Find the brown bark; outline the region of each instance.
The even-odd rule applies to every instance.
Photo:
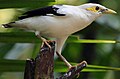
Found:
[[[34,61],[34,59],[30,59],[26,60],[26,64],[25,68],[24,79],[54,79],[53,71],[54,69],[54,57],[55,47],[55,43],[54,41],[52,42],[48,42],[51,47],[50,49],[46,44],[43,44],[39,52],[39,53],[35,59]],[[80,72],[83,68],[87,66],[87,62],[85,61],[82,62],[76,66],[71,67],[68,72],[67,72],[58,78],[56,79],[71,79],[75,78],[76,75],[80,74]]]
[[[54,54],[55,46],[55,42],[53,41],[54,42],[49,42],[49,43],[51,47],[51,49],[45,44],[43,44],[39,52],[39,53],[35,59],[36,60],[31,59],[27,60],[26,63],[25,71],[24,75],[24,79],[54,79],[53,73],[54,65]]]

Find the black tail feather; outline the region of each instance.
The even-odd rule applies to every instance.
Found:
[[[5,28],[12,28],[13,26],[11,24],[16,22],[12,22],[7,24],[3,24],[1,25]]]
[[[3,24],[1,25],[5,28],[12,28],[12,26],[8,24]]]

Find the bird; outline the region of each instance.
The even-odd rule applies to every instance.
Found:
[[[33,10],[28,11],[24,13],[23,14],[23,15],[19,17],[19,19],[13,22],[7,23],[8,24],[3,24],[1,25],[5,28],[18,28],[32,30],[34,31],[36,36],[39,38],[50,48],[52,46],[50,46],[45,38],[42,37],[44,36],[50,38],[55,38],[56,44],[56,52],[58,56],[62,59],[69,68],[73,67],[72,66],[62,55],[61,53],[65,42],[70,35],[74,33],[83,29],[88,26],[99,17],[105,14],[113,14],[117,13],[117,12],[104,6],[100,4],[94,3],[86,3],[84,4],[76,6],[72,5],[57,4],[40,8]]]

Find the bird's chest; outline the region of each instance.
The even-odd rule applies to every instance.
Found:
[[[63,26],[61,26],[61,29],[64,29],[62,30],[68,34],[71,34],[80,30],[81,30],[86,27],[92,22],[88,20],[90,19],[85,18],[87,19],[84,18],[86,17],[74,16],[68,19],[69,20],[64,21]]]

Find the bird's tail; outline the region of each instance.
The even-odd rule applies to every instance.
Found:
[[[8,24],[3,24],[1,25],[5,28],[12,28],[12,26]]]
[[[12,28],[13,26],[11,25],[15,22],[13,22],[6,24],[2,24],[2,27],[7,28]]]

